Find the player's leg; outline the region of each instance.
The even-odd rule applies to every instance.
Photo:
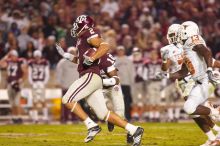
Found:
[[[41,103],[43,108],[42,109],[43,117],[43,121],[47,123],[49,122],[48,110],[47,103],[45,95],[45,90],[44,86],[41,88],[39,88]]]
[[[8,89],[9,102],[11,106],[12,122],[15,123],[19,123],[19,120],[20,116],[19,118],[20,114],[19,116],[20,110],[19,106],[20,104],[20,96],[17,91],[15,91],[9,84]]]
[[[107,108],[102,90],[103,89],[98,89],[87,98],[87,101],[90,106],[94,111],[99,119],[107,121],[111,123],[127,130],[134,138],[134,144],[138,144],[139,145],[141,141],[141,138],[143,134],[143,129],[137,126],[135,126],[129,123],[125,120],[113,112],[109,111]]]
[[[143,82],[138,82],[134,83],[132,90],[132,105],[131,118],[136,121],[137,121],[142,117],[144,109],[142,99],[143,101]]]
[[[78,102],[79,101],[84,98],[85,98],[95,91],[95,90],[103,88],[102,87],[102,82],[101,78],[97,75],[92,73],[88,73],[86,74],[74,82],[69,88],[65,94],[62,99],[62,103],[73,113],[81,120],[83,121],[86,126],[88,130],[88,134],[85,140],[85,142],[89,142],[89,141],[93,140],[97,133],[98,134],[101,130],[101,129],[83,110]]]
[[[197,83],[193,88],[190,93],[187,100],[186,101],[184,105],[184,108],[185,112],[191,115],[212,115],[219,116],[219,112],[218,110],[214,108],[210,108],[203,105],[203,104],[208,98],[208,80],[204,79],[204,80],[201,85]]]
[[[113,105],[113,109],[115,113],[119,115],[120,117],[125,118],[125,109],[124,100],[122,92],[121,87],[120,85],[115,85],[115,86],[111,88],[111,97]]]

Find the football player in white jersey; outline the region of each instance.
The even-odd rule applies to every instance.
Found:
[[[179,54],[180,58],[178,58],[174,59],[174,57],[170,57],[169,52],[172,52],[174,56],[180,52],[180,54],[183,53],[181,48],[180,47],[180,51],[176,53],[172,51],[172,46],[174,49],[174,46],[172,45],[168,45],[164,47],[161,50],[162,57],[164,61],[163,60],[162,70],[166,71],[168,68],[172,68],[171,69],[170,73],[173,73],[177,71],[182,67],[181,58],[181,54],[180,56]],[[197,116],[193,118],[196,123],[197,123],[204,133],[208,136],[209,140],[203,145],[202,146],[210,145],[212,142],[212,145],[214,145],[219,142],[214,141],[215,139],[215,137],[211,130],[212,127],[214,130],[219,132],[220,130],[220,128],[212,122],[212,121],[209,116]],[[193,94],[193,93],[186,92],[187,90],[185,89],[192,89],[195,84],[196,87],[197,84],[202,85],[189,80],[190,77],[186,77],[188,78],[185,78],[181,81],[180,82],[184,83],[184,87],[185,87],[183,90],[184,94],[182,95],[187,96],[188,93],[190,98],[190,93]],[[173,43],[173,41],[175,45],[175,40],[177,40],[177,38],[175,39],[169,38],[169,35],[168,38],[169,43]],[[197,44],[197,41],[194,45],[194,46],[190,43],[193,47],[199,44],[201,45],[201,44],[205,46],[205,44],[201,39],[201,42]],[[180,27],[177,25],[170,25],[172,26],[168,29],[173,29],[175,32],[175,28]],[[190,110],[185,108],[189,108],[185,103],[184,107],[185,111]],[[218,65],[218,62],[216,60],[213,64],[214,66],[217,65]],[[196,99],[195,97],[191,95],[191,98]],[[168,30],[168,36],[170,32],[173,32]],[[184,23],[190,25],[191,23],[192,22],[188,23]],[[189,106],[191,106],[195,103],[193,103]],[[196,30],[196,25],[194,29]],[[177,32],[173,33],[175,35],[176,33]],[[182,45],[186,45],[186,43]],[[194,33],[197,34],[198,36],[198,33]],[[194,95],[197,94],[196,92]],[[187,38],[186,42],[188,40]],[[193,75],[192,72],[191,75]],[[193,52],[192,55],[194,52],[193,50]]]
[[[167,37],[167,38],[169,45],[167,45],[161,48],[160,51],[163,62],[162,63],[161,70],[165,72],[168,72],[166,71],[173,73],[178,71],[181,69],[183,61],[183,52],[182,45],[179,44],[177,39],[178,34],[178,30],[180,26],[180,24],[173,24],[168,28]],[[167,80],[167,85],[163,90],[164,96],[167,102],[165,103],[167,103],[166,107],[168,116],[168,121],[176,121],[179,119],[180,115],[180,108],[176,103],[176,102],[178,99],[179,98],[175,96],[178,94],[178,90],[175,86],[175,82],[170,80]]]

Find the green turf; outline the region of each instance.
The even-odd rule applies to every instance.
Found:
[[[93,142],[86,144],[83,141],[86,134],[86,128],[81,124],[76,124],[74,125],[12,125],[0,126],[0,146],[126,146],[125,139],[126,134],[123,129],[117,128],[111,133],[107,131],[107,126],[102,124],[102,132],[97,136]],[[146,124],[139,124],[144,127],[145,131],[142,143],[143,146],[197,146],[204,142],[206,139],[205,135],[200,131],[198,127],[192,123],[174,123],[144,123]]]

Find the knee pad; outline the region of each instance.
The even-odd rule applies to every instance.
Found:
[[[195,100],[189,99],[184,103],[184,108],[183,106],[184,111],[188,114],[191,114],[196,110],[197,106],[197,104],[193,101]]]

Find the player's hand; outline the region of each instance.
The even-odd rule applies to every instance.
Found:
[[[208,78],[210,82],[214,85],[218,84],[217,83],[217,82],[214,77],[212,68],[210,66],[207,70]]]
[[[84,54],[84,59],[83,64],[88,65],[86,66],[91,66],[93,64],[94,60],[92,59],[93,58],[85,55]]]
[[[64,53],[65,53],[62,47],[57,43],[56,44],[56,48],[59,54],[64,57]]]
[[[161,79],[159,80],[166,78],[170,77],[169,76],[169,74],[164,72],[157,72],[155,76],[155,79]]]

